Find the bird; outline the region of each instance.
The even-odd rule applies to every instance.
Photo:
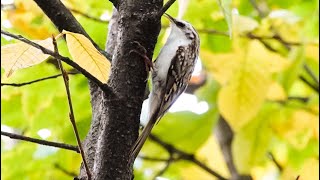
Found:
[[[178,98],[185,90],[192,75],[199,53],[200,39],[198,34],[194,27],[189,22],[174,18],[165,12],[164,15],[170,20],[171,31],[167,39],[158,56],[154,62],[151,61],[152,65],[151,77],[152,79],[152,89],[148,99],[149,104],[146,106],[147,110],[142,110],[142,112],[147,112],[148,123],[143,129],[141,134],[136,141],[130,152],[131,161],[137,157],[145,142],[150,134],[153,127],[163,116]]]

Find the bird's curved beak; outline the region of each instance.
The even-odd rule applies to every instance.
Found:
[[[175,24],[176,24],[176,21],[173,17],[166,13],[162,14],[167,18],[169,19],[169,21]]]

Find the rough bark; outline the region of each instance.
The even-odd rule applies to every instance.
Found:
[[[135,48],[133,41],[138,41],[147,51],[147,56],[151,59],[160,29],[160,18],[158,14],[162,6],[162,0],[132,0],[130,1],[120,1],[118,5],[118,10],[120,15],[118,23],[119,23],[117,44],[112,62],[112,72],[110,78],[109,85],[115,91],[116,96],[104,94],[103,99],[103,107],[106,111],[107,118],[101,122],[102,129],[99,137],[93,172],[95,179],[132,179],[132,164],[128,164],[129,158],[129,152],[138,135],[139,123],[139,118],[146,85],[147,74],[143,60],[140,56],[135,53],[128,53]]]
[[[92,173],[97,144],[99,135],[101,131],[101,124],[100,122],[106,119],[106,115],[104,111],[102,103],[103,103],[103,93],[101,89],[96,85],[93,83],[89,83],[90,85],[91,104],[92,108],[92,120],[90,129],[84,142],[84,147],[88,160],[89,167]],[[118,25],[118,19],[119,15],[117,10],[115,9],[114,8],[113,13],[111,19],[109,22],[109,25],[108,40],[106,44],[106,49],[107,53],[112,54],[114,53],[114,50],[117,43]],[[86,172],[84,167],[82,163],[80,171],[79,179],[85,179],[86,175]]]

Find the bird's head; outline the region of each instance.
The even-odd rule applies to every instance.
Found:
[[[167,17],[171,23],[172,29],[173,32],[179,34],[183,35],[188,39],[190,40],[199,39],[198,34],[191,24],[183,20],[179,20],[173,17],[166,13],[164,13],[165,17]]]

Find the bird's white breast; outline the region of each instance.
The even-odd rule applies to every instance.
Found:
[[[158,78],[165,79],[167,75],[171,62],[172,58],[174,57],[179,46],[186,46],[191,43],[191,40],[187,38],[186,37],[183,32],[182,33],[179,29],[173,28],[165,44],[161,50],[156,60],[155,67],[157,71],[157,74]]]

